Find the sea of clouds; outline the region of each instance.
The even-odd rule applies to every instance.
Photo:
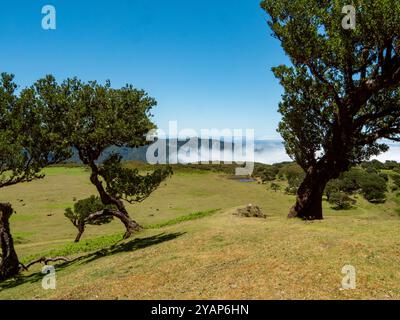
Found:
[[[236,162],[240,161],[244,162],[248,161],[252,162],[253,161],[266,164],[270,164],[288,161],[292,161],[286,152],[282,141],[278,140],[259,140],[254,142],[254,152],[252,155],[246,154],[246,148],[244,147],[236,152],[234,147],[232,152],[225,152],[222,150],[218,152],[218,147],[215,148],[217,152],[211,153],[208,147],[201,145],[200,148],[193,150],[184,147],[179,149],[177,158],[179,163],[195,163],[201,161],[217,161],[224,162],[222,161]],[[389,144],[389,151],[378,156],[371,158],[384,162],[387,160],[394,160],[400,162],[400,144]]]

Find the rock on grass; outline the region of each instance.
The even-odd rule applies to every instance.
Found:
[[[246,207],[237,209],[235,213],[233,214],[235,215],[243,217],[251,217],[264,218],[264,220],[267,216],[261,211],[260,207],[256,205],[248,204]]]

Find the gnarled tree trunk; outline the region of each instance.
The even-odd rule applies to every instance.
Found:
[[[139,231],[141,228],[136,222],[131,219],[126,215],[118,210],[114,210],[107,209],[100,211],[91,214],[87,219],[88,221],[93,220],[95,220],[102,216],[113,216],[119,219],[124,225],[126,229],[126,231],[123,238],[126,239],[130,237],[133,233]]]
[[[322,199],[324,191],[326,185],[329,180],[327,174],[322,174],[315,170],[311,169],[307,173],[305,178],[298,190],[297,195],[296,203],[291,209],[288,216],[290,218],[296,217],[308,220],[319,220],[323,219],[322,204]]]
[[[338,178],[342,172],[347,171],[351,163],[343,155],[344,147],[341,148],[339,143],[339,150],[335,150],[318,161],[315,165],[308,168],[305,178],[299,188],[297,194],[296,204],[292,207],[288,215],[289,219],[295,217],[307,220],[323,220],[322,202],[323,196],[327,183],[332,179]]]
[[[5,280],[12,277],[18,275],[20,268],[20,264],[15,250],[12,236],[10,231],[9,220],[13,212],[11,205],[7,203],[0,203],[0,242],[2,253],[1,261],[0,266],[0,281]]]
[[[85,226],[83,225],[78,225],[77,228],[78,229],[78,233],[74,241],[75,243],[79,242],[83,233],[85,229]]]
[[[102,210],[105,212],[112,211],[113,213],[112,215],[118,218],[125,225],[126,231],[124,235],[124,239],[128,238],[135,232],[141,230],[141,226],[137,222],[130,218],[129,214],[126,209],[122,200],[114,198],[108,194],[104,188],[102,183],[99,178],[99,171],[97,166],[93,161],[89,164],[92,171],[90,178],[91,182],[96,188],[104,205],[115,205],[119,210]]]

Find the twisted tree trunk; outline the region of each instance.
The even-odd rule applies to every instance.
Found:
[[[15,250],[12,236],[10,231],[9,220],[13,212],[11,205],[7,203],[0,203],[0,242],[2,253],[1,261],[0,266],[0,281],[16,276],[19,272],[20,268],[19,269],[20,264]]]
[[[305,178],[298,189],[296,203],[291,209],[288,215],[289,219],[295,217],[307,220],[319,220],[323,219],[322,202],[324,192],[327,184],[331,179],[335,179],[339,177],[341,173],[347,171],[350,166],[350,162],[346,156],[346,150],[352,150],[349,148],[344,148],[343,144],[336,144],[337,148],[334,149],[316,163],[315,165],[308,168]]]
[[[124,240],[128,238],[135,232],[141,230],[141,226],[137,222],[130,218],[129,213],[128,213],[122,200],[121,199],[117,199],[108,194],[104,188],[102,183],[99,178],[99,170],[97,166],[93,160],[89,164],[92,171],[91,174],[90,179],[92,183],[96,188],[100,196],[102,203],[106,205],[115,205],[118,210],[103,210],[103,212],[113,212],[112,215],[119,219],[124,225],[126,229],[124,236]]]
[[[304,180],[298,189],[296,203],[291,209],[288,216],[290,218],[296,217],[307,220],[319,220],[323,219],[322,204],[322,199],[324,191],[326,185],[330,179],[329,176],[325,170],[317,170],[314,168],[310,168],[306,175]]]
[[[74,241],[76,243],[80,241],[82,235],[85,230],[85,226],[83,225],[78,225],[77,227],[78,231],[77,235]]]
[[[134,221],[131,219],[126,215],[118,210],[105,209],[91,214],[87,219],[89,221],[94,221],[99,218],[103,216],[112,216],[118,218],[124,225],[126,229],[126,231],[123,238],[126,239],[130,237],[134,232],[140,231],[141,227]]]

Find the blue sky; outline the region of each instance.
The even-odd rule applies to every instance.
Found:
[[[159,102],[154,111],[154,120],[161,129],[167,130],[168,120],[177,120],[179,129],[224,128],[238,129],[254,128],[257,138],[279,138],[276,128],[280,118],[277,109],[282,90],[271,72],[271,66],[289,62],[277,40],[271,37],[264,12],[259,7],[259,0],[139,0],[87,1],[66,0],[60,1],[17,0],[0,2],[0,35],[3,43],[0,52],[0,70],[14,73],[18,84],[24,87],[46,74],[54,74],[59,81],[67,77],[77,76],[85,80],[97,80],[101,82],[110,79],[114,88],[130,83],[149,92]],[[48,4],[54,5],[57,13],[57,30],[45,30],[41,29],[42,7]]]

